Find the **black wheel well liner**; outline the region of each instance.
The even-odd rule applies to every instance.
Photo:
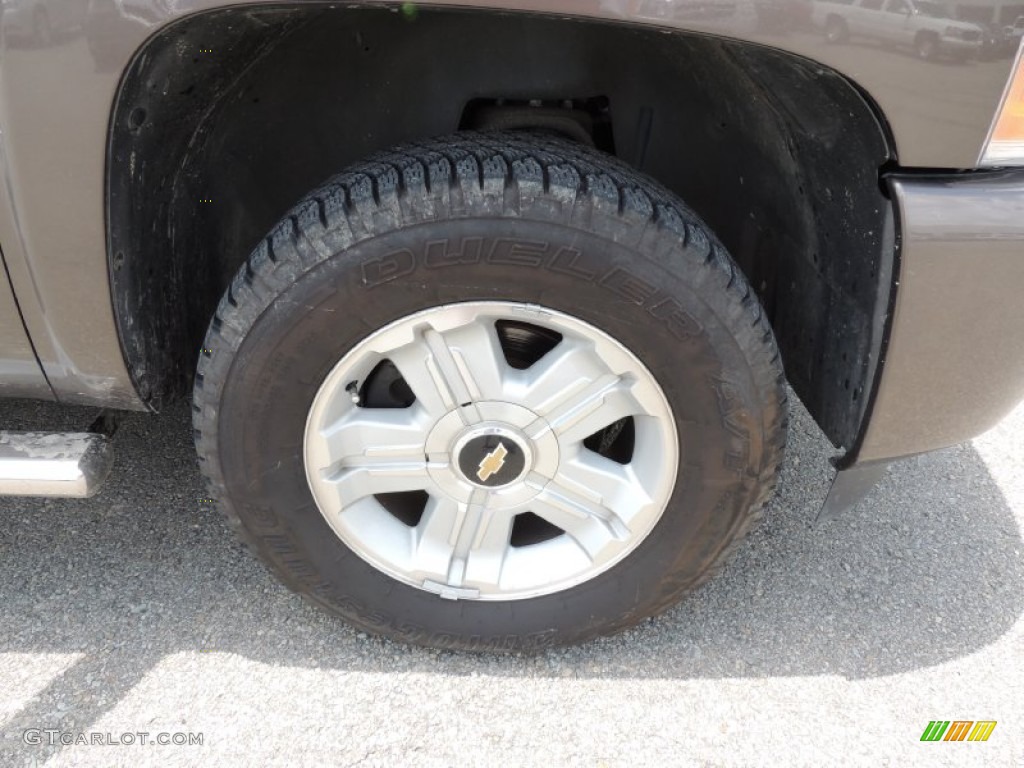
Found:
[[[254,246],[298,199],[329,176],[379,148],[458,129],[469,102],[607,100],[617,155],[678,193],[716,231],[741,266],[769,313],[792,386],[835,445],[851,448],[860,432],[883,346],[898,247],[891,204],[879,184],[879,170],[896,159],[883,118],[875,105],[844,77],[813,62],[774,49],[702,35],[525,14],[421,8],[413,17],[386,9],[290,5],[206,10],[159,30],[137,53],[122,80],[111,118],[107,185],[108,251],[114,309],[126,361],[141,397],[154,408],[187,391],[206,327],[222,292]]]

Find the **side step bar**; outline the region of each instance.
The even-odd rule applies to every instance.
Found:
[[[110,472],[112,458],[110,442],[106,435],[89,432],[67,433],[19,432],[0,431],[0,495],[66,497],[88,497],[95,494]]]

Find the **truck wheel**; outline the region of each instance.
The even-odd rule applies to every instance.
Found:
[[[829,16],[826,22],[824,31],[827,42],[834,44],[839,44],[847,42],[849,38],[849,32],[847,24],[842,18],[835,16]]]
[[[567,141],[530,134],[466,134],[402,147],[359,164],[308,195],[260,244],[234,279],[212,320],[196,374],[193,415],[197,447],[209,488],[252,549],[286,585],[360,628],[406,642],[469,650],[533,650],[619,631],[664,610],[711,575],[756,516],[774,483],[785,440],[786,398],[783,373],[770,327],[753,292],[714,234],[674,195],[613,158]]]
[[[938,46],[935,36],[928,34],[921,34],[915,41],[915,50],[917,57],[923,60],[931,60],[935,58]]]

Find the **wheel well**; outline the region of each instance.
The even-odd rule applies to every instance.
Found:
[[[697,35],[521,14],[420,9],[414,14],[381,9],[298,5],[213,11],[185,18],[151,37],[126,71],[112,116],[108,180],[108,237],[113,298],[124,354],[141,395],[154,407],[187,390],[206,325],[230,278],[270,227],[305,193],[355,160],[403,141],[454,132],[486,113],[528,125],[532,108],[549,110],[541,126],[571,133],[586,125],[594,142],[671,188],[702,216],[734,255],[769,312],[791,383],[834,444],[850,447],[858,434],[882,341],[894,256],[890,205],[879,186],[879,169],[893,158],[884,125],[866,97],[838,74],[806,60],[763,47]]]

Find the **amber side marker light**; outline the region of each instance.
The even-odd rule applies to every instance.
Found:
[[[1001,165],[1024,165],[1024,42],[1023,40],[1014,69],[982,154],[980,164],[988,166]]]

